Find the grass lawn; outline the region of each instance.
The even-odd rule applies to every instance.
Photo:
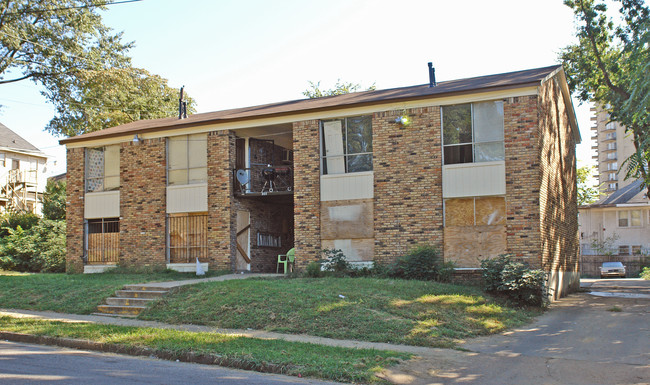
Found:
[[[156,281],[182,280],[196,278],[195,273],[181,273],[169,271],[143,274],[128,273],[76,274],[72,275],[62,274],[37,274],[0,271],[0,307],[35,310],[47,310],[67,313],[84,314],[89,314],[96,311],[96,307],[126,284],[132,284]],[[209,276],[225,274],[225,272],[210,271]]]
[[[177,288],[142,314],[139,318],[172,323],[187,323],[207,325],[224,328],[253,329],[345,339],[452,348],[462,339],[499,332],[528,322],[540,311],[512,308],[498,304],[478,288],[430,282],[367,278],[299,278],[295,279],[253,279],[205,283]]]
[[[130,347],[147,347],[155,350],[153,354],[165,356],[169,359],[181,359],[189,354],[209,356],[211,361],[220,365],[252,370],[313,377],[337,381],[360,383],[381,382],[374,374],[411,356],[408,354],[368,349],[354,349],[324,346],[276,340],[265,340],[212,333],[195,333],[172,330],[101,325],[86,323],[69,323],[9,317],[0,317],[0,330],[36,335],[81,339]]]

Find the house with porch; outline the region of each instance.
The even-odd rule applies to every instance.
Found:
[[[67,148],[68,207],[67,270],[74,272],[92,271],[116,264],[166,266],[176,269],[191,268],[197,257],[207,268],[270,273],[276,269],[277,255],[295,247],[297,269],[319,259],[322,248],[340,248],[353,264],[390,263],[417,244],[438,244],[445,259],[463,267],[479,267],[481,259],[508,253],[548,272],[552,296],[559,297],[578,285],[578,238],[575,172],[575,146],[580,137],[564,72],[560,66],[547,67],[436,83],[430,67],[428,84],[285,102],[176,117],[135,122],[62,140]]]
[[[46,186],[45,168],[47,161],[47,157],[43,152],[6,126],[0,123],[0,213],[11,212],[27,212],[41,214],[41,198]]]

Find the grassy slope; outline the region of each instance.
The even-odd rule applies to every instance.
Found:
[[[428,282],[364,278],[330,278],[314,279],[300,278],[296,279],[254,279],[235,281],[206,283],[183,287],[172,293],[142,314],[141,318],[173,323],[193,323],[225,328],[247,328],[299,334],[303,333],[325,337],[440,347],[454,347],[460,339],[494,333],[528,322],[537,312],[511,308],[494,303],[477,288]]]
[[[97,306],[125,285],[155,281],[164,281],[190,279],[197,275],[189,273],[166,272],[143,274],[117,274],[113,273],[97,274],[77,274],[73,275],[59,274],[31,274],[0,271],[0,307],[35,310],[47,310],[67,313],[84,314],[89,314],[95,311]],[[223,272],[209,272],[213,275],[223,274]]]
[[[276,340],[265,340],[213,333],[196,333],[163,329],[142,328],[102,325],[87,323],[71,323],[7,317],[0,317],[0,330],[37,335],[81,339],[130,347],[147,347],[154,350],[152,354],[162,355],[170,359],[180,359],[189,354],[208,356],[213,357],[210,361],[225,366],[268,372],[315,377],[337,381],[361,383],[381,382],[374,374],[411,356],[407,354],[367,349],[356,349],[322,346]]]

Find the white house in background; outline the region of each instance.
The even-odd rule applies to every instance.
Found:
[[[625,127],[619,123],[611,120],[608,113],[599,108],[593,108],[594,115],[591,120],[596,124],[590,128],[596,133],[592,137],[596,142],[592,148],[597,153],[592,157],[597,163],[599,186],[607,195],[594,204],[579,207],[579,222],[581,250],[583,255],[595,255],[600,253],[592,247],[593,240],[602,243],[609,239],[611,244],[611,252],[622,256],[644,254],[650,253],[650,201],[646,195],[646,189],[640,190],[641,181],[625,180],[625,167],[621,170],[621,164],[635,151],[632,139],[625,131]]]
[[[41,206],[40,199],[45,189],[47,179],[44,175],[47,156],[36,147],[4,125],[0,123],[0,212],[17,211],[37,213],[41,213]]]

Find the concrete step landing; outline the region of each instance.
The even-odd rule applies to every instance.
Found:
[[[114,296],[106,299],[104,304],[98,306],[96,315],[120,316],[127,317],[135,317],[143,311],[151,302],[163,297],[169,290],[163,287],[136,285],[125,285],[122,290],[117,290]]]

